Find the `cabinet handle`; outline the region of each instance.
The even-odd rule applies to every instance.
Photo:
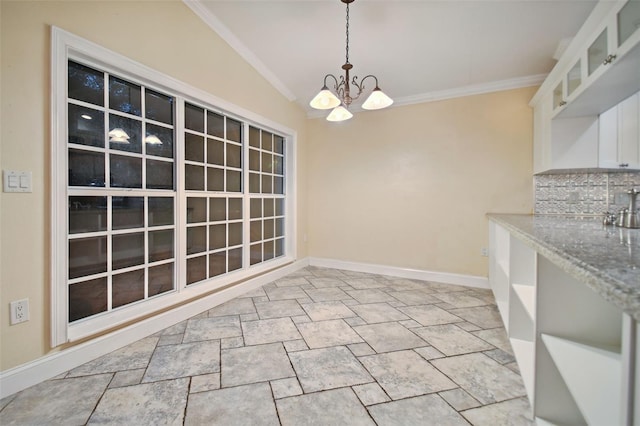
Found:
[[[562,107],[560,106],[563,106],[567,104],[567,102],[563,100],[564,101],[560,101],[558,105],[558,106]]]
[[[613,54],[609,54],[605,60],[604,59],[603,65],[607,65],[611,63],[616,59],[617,55]]]
[[[618,165],[620,166],[618,167],[625,168],[629,166],[629,164],[627,163],[622,163]]]

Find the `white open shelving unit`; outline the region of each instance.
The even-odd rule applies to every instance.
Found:
[[[499,225],[490,220],[490,267],[490,282],[513,349],[534,415],[539,425],[640,425],[640,413],[633,414],[639,395],[639,373],[634,365],[639,363],[637,341],[640,334],[634,320],[595,292]]]

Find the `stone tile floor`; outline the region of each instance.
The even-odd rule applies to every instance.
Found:
[[[308,267],[93,361],[0,401],[0,425],[109,424],[117,425],[463,425],[532,425],[523,384],[490,290],[479,289],[315,267]]]

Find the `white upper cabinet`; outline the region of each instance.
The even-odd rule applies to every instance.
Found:
[[[637,100],[622,104],[640,89],[640,0],[627,0],[612,2],[604,0],[597,4],[592,13],[530,103],[534,108],[534,173],[556,169],[579,168],[640,168],[640,142],[637,137],[638,129]],[[616,119],[612,118],[611,109],[615,109]]]

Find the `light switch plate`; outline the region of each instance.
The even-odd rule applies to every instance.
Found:
[[[19,171],[3,170],[3,184],[4,192],[19,192],[28,193],[32,192],[32,172],[28,171]]]

